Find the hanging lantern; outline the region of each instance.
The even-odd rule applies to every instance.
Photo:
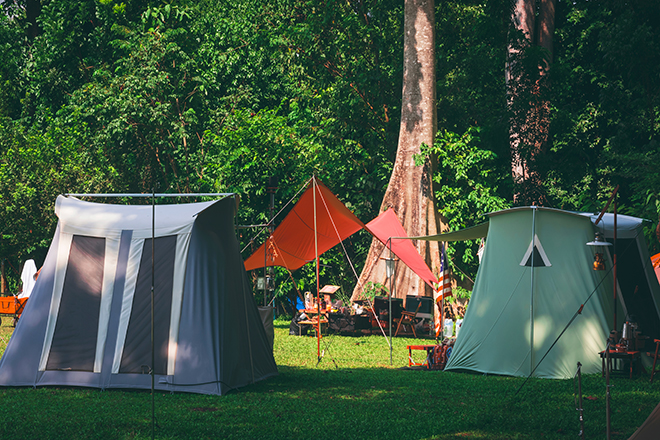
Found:
[[[593,269],[597,271],[600,270],[605,270],[604,248],[608,246],[612,246],[612,244],[604,240],[602,233],[596,232],[594,241],[586,243],[586,245],[595,247],[595,252],[593,265]]]
[[[395,259],[393,258],[385,258],[386,262],[386,278],[390,278],[394,275],[395,271]]]

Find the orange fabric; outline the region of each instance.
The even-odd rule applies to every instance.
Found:
[[[264,244],[252,254],[245,262],[245,270],[252,270],[269,266],[279,266],[294,270],[316,259],[314,232],[314,193],[312,184],[303,194],[298,202],[273,233],[266,242],[268,251],[265,256]],[[318,233],[318,251],[320,255],[364,227],[363,223],[326,187],[321,183],[317,181],[316,188],[316,221]]]
[[[651,257],[652,264],[657,278],[660,283],[660,253],[657,254]]]
[[[367,230],[380,240],[389,250],[390,246],[393,253],[430,286],[435,289],[434,284],[439,280],[433,274],[410,240],[402,237],[407,237],[406,232],[397,217],[393,209],[389,208],[388,210],[382,213],[375,219],[370,222],[366,225]],[[392,237],[400,237],[398,238],[392,238],[391,242],[388,240]]]

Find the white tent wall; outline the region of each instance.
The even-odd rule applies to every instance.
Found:
[[[151,376],[147,374],[151,358],[150,343],[151,314],[149,306],[151,271],[151,207],[95,204],[59,197],[56,207],[60,222],[31,297],[0,362],[0,386],[68,385],[105,388],[151,388]],[[247,279],[233,225],[236,203],[231,197],[221,201],[156,207],[155,275],[156,389],[217,394],[278,374],[277,368]],[[86,341],[84,350],[79,346],[84,336]],[[88,275],[97,282],[88,282]]]
[[[571,378],[574,374],[578,361],[583,364],[583,373],[599,373],[601,364],[598,354],[604,347],[612,320],[613,287],[606,273],[592,270],[593,250],[585,244],[593,240],[594,229],[588,218],[563,211],[539,208],[518,208],[491,215],[487,242],[467,313],[446,370],[471,370],[485,373],[520,376],[527,376],[546,353],[576,312],[594,290],[596,291],[577,318],[534,372],[534,376],[546,378]],[[535,235],[549,261],[544,261],[535,253],[535,267],[520,265]]]

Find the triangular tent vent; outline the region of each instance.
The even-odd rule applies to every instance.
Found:
[[[545,252],[537,235],[535,235],[533,242],[531,242],[521,262],[520,261],[520,266],[524,266],[531,267],[532,265],[535,267],[548,267],[552,266]]]

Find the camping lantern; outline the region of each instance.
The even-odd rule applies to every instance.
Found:
[[[586,243],[589,246],[595,246],[595,253],[593,267],[594,270],[605,270],[605,263],[603,249],[602,251],[601,247],[612,246],[612,244],[603,239],[602,233],[596,231],[595,239],[594,241]]]
[[[386,276],[389,280],[394,274],[395,270],[395,259],[393,258],[384,258],[386,261]]]

